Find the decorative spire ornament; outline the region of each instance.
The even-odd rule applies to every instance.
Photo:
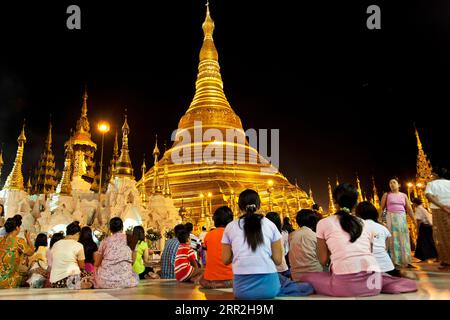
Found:
[[[17,140],[18,146],[16,156],[13,167],[5,183],[4,189],[9,190],[24,190],[24,181],[22,172],[23,154],[24,150],[24,146],[26,142],[25,129],[25,119],[24,121],[21,132]]]

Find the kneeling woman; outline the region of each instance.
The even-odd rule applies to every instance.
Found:
[[[357,201],[358,194],[356,188],[349,184],[344,183],[335,188],[333,195],[338,211],[334,215],[321,220],[317,226],[318,257],[321,264],[326,266],[331,259],[330,272],[314,272],[305,274],[299,278],[303,281],[311,283],[317,293],[322,295],[346,297],[371,296],[381,293],[397,293],[412,292],[418,290],[414,280],[398,278],[380,272],[380,268],[372,252],[372,246],[373,234],[363,220],[350,214]]]
[[[222,259],[225,265],[232,263],[233,275],[233,289],[235,297],[239,299],[270,299],[276,296],[304,296],[312,293],[313,289],[309,284],[293,282],[284,277],[280,278],[276,266],[282,263],[281,235],[276,226],[266,218],[256,213],[260,206],[260,198],[256,191],[248,189],[240,194],[238,203],[241,214],[240,218],[230,223],[226,226],[222,240]]]

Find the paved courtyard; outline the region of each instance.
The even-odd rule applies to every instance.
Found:
[[[177,283],[175,280],[143,280],[137,288],[121,289],[72,290],[68,289],[33,289],[25,288],[0,290],[0,300],[234,300],[232,289],[226,289],[206,290],[192,284]],[[437,264],[419,263],[415,263],[416,269],[410,269],[405,271],[407,276],[418,280],[419,290],[414,293],[395,295],[389,295],[383,294],[375,297],[357,298],[339,298],[347,300],[385,299],[390,300],[450,300],[450,271],[440,271]],[[317,295],[313,295],[306,297],[281,297],[276,299],[285,300],[338,299]]]

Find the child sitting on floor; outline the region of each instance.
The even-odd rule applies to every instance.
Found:
[[[196,256],[194,251],[190,245],[190,234],[189,230],[183,229],[177,233],[177,237],[180,243],[176,256],[175,261],[175,276],[178,281],[183,282],[197,282],[202,275],[203,271],[199,267],[196,260]]]

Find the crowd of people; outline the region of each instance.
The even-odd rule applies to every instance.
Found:
[[[295,218],[298,229],[294,228],[288,216],[282,220],[278,212],[260,213],[261,199],[256,191],[248,189],[240,193],[238,201],[238,219],[233,219],[233,211],[227,206],[218,207],[213,214],[214,227],[209,231],[203,227],[198,237],[194,235],[192,223],[175,225],[172,238],[167,240],[161,255],[159,275],[149,266],[151,252],[145,240],[145,229],[141,226],[134,227],[132,234],[124,234],[122,220],[116,216],[109,221],[110,235],[97,245],[90,226],[81,227],[76,220],[66,227],[66,232],[53,234],[50,240],[45,234],[38,234],[33,244],[27,229],[20,238],[22,220],[20,214],[7,219],[0,233],[0,288],[13,288],[22,286],[82,289],[97,288],[125,288],[137,286],[140,280],[159,278],[200,285],[204,289],[231,288],[237,299],[269,299],[279,296],[305,296],[315,293],[330,296],[346,297],[371,296],[381,293],[400,293],[417,291],[416,281],[402,277],[401,268],[413,267],[407,216],[411,218],[418,232],[415,257],[421,260],[440,259],[442,269],[450,267],[450,184],[445,170],[435,171],[434,180],[428,183],[425,194],[431,205],[432,214],[423,205],[421,198],[413,198],[411,203],[407,195],[399,191],[399,182],[396,178],[389,180],[390,192],[383,194],[380,212],[372,203],[365,201],[357,203],[358,192],[354,186],[344,183],[337,186],[332,194],[337,211],[324,219],[315,208],[299,210]]]

